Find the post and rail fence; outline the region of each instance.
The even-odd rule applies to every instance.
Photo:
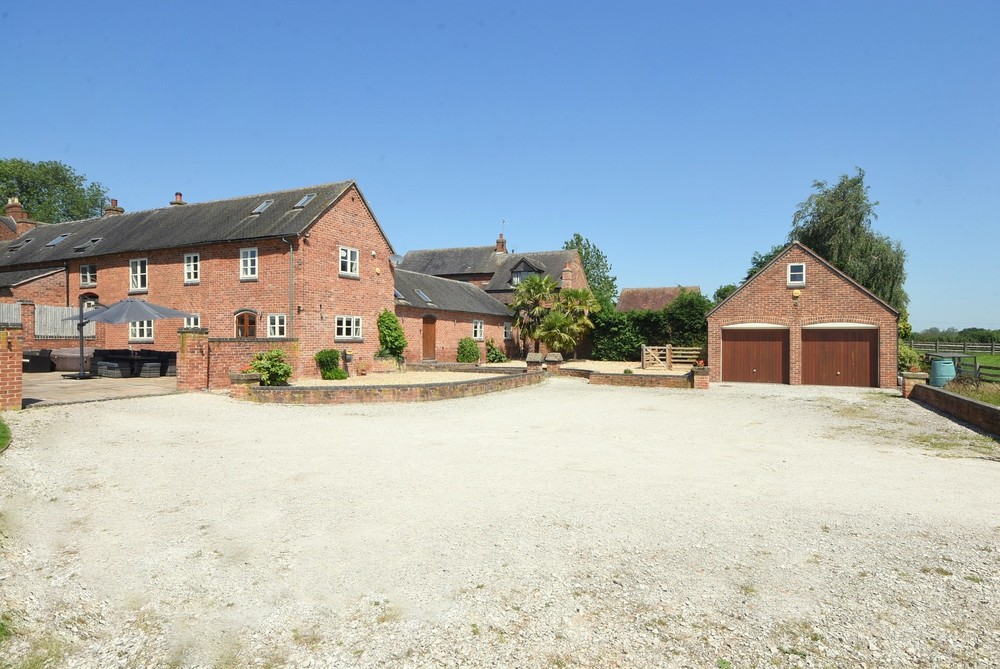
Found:
[[[981,353],[995,355],[1000,353],[1000,343],[995,342],[987,343],[953,342],[938,341],[928,342],[911,340],[909,343],[910,347],[921,352],[946,353]]]

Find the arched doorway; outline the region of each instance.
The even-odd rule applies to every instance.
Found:
[[[436,360],[436,317],[428,315],[423,317],[422,360],[429,361]]]

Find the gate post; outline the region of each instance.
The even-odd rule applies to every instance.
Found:
[[[194,392],[207,390],[209,386],[209,353],[208,328],[182,328],[178,331],[180,336],[179,350],[177,360],[177,390],[185,392]]]
[[[23,333],[20,327],[6,324],[0,331],[0,411],[22,410],[22,399],[23,390],[22,379]]]

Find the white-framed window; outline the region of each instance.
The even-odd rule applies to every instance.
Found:
[[[505,340],[509,340],[513,338],[513,333],[512,329],[513,327],[513,323],[508,321],[509,322],[504,322],[504,332],[503,336]]]
[[[200,328],[200,314],[194,314],[189,317],[185,317],[183,328]]]
[[[268,314],[268,323],[267,338],[284,338],[287,336],[286,323],[286,314]]]
[[[80,265],[80,287],[92,287],[97,285],[97,265],[93,264]]]
[[[144,342],[153,341],[154,337],[153,324],[153,320],[146,320],[142,321],[129,322],[129,342]]]
[[[523,271],[518,271],[512,272],[511,281],[511,286],[517,286],[524,280],[535,273],[531,271]]]
[[[184,284],[196,284],[200,282],[200,253],[191,253],[189,254],[184,254]]]
[[[358,340],[362,338],[362,317],[354,316],[341,315],[336,317],[335,339],[342,340]]]
[[[473,326],[473,338],[477,340],[482,340],[484,336],[484,322],[481,320],[473,320],[472,324]]]
[[[147,259],[143,258],[141,259],[134,259],[130,260],[130,277],[129,292],[146,292],[148,289],[148,266]]]
[[[240,249],[240,280],[255,280],[258,276],[258,250],[255,246],[251,248],[244,248]]]
[[[340,247],[340,267],[339,271],[341,275],[359,276],[359,253],[358,249],[346,247]]]
[[[789,263],[787,266],[787,284],[789,287],[796,286],[805,286],[806,282],[806,267],[804,263]]]

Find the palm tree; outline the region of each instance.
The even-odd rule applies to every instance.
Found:
[[[549,311],[557,288],[557,283],[552,277],[534,274],[521,281],[515,290],[513,299],[510,306],[515,316],[514,324],[518,328],[523,350],[528,339],[534,340],[536,353],[539,349],[539,342],[536,335],[536,330]]]
[[[594,326],[589,314],[595,313],[601,310],[601,305],[590,290],[567,288],[560,293],[558,308],[568,316],[577,327],[578,334],[576,344],[578,344]],[[576,358],[576,345],[572,346]]]
[[[574,349],[581,333],[578,324],[567,314],[563,310],[555,309],[548,313],[535,330],[535,336],[544,343],[551,351],[567,352]]]

